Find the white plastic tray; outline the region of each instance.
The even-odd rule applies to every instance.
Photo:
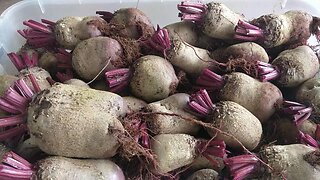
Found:
[[[95,10],[102,10],[113,11],[120,8],[129,7],[137,7],[147,14],[151,19],[154,25],[158,24],[162,26],[169,23],[179,21],[177,15],[178,11],[176,5],[182,1],[172,0],[140,0],[138,3],[138,0],[24,0],[10,7],[0,15],[0,66],[0,74],[7,73],[12,74],[16,72],[6,55],[9,52],[16,51],[24,44],[24,40],[16,31],[19,29],[26,28],[22,25],[22,21],[29,19],[39,20],[42,18],[46,18],[52,20],[56,20],[64,16],[80,16],[95,15]],[[222,2],[235,11],[244,14],[249,19],[263,14],[275,12],[281,12],[293,9],[305,10],[316,16],[320,16],[320,0],[270,0],[266,1],[256,0],[218,0],[215,2]]]

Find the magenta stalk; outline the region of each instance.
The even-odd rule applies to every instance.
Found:
[[[2,163],[0,166],[0,177],[6,178],[9,179],[18,179],[16,180],[23,179],[31,179],[32,176],[34,172],[33,169],[32,164],[31,164],[18,155],[11,151],[9,151],[4,155],[2,159]]]
[[[293,115],[293,122],[296,124],[294,125],[299,125],[310,117],[312,112],[312,108],[296,102],[290,101],[284,101],[283,104],[283,112],[290,115]]]
[[[206,89],[215,90],[220,89],[222,88],[224,84],[224,80],[223,77],[206,68],[206,69],[203,70],[200,75],[196,81],[197,88],[198,87],[202,89]]]
[[[237,179],[237,180],[241,180],[246,178],[257,170],[260,166],[260,164],[258,159],[255,154],[254,156],[253,154],[251,155],[243,155],[232,157],[223,160],[227,168],[229,169],[230,173],[234,180]]]
[[[0,97],[0,109],[1,109],[13,115],[6,117],[0,118],[0,127],[6,129],[0,132],[0,141],[4,141],[16,137],[21,136],[27,132],[28,130],[26,123],[26,113],[28,104],[30,103],[35,93],[39,92],[40,88],[34,76],[31,74],[28,76],[32,84],[33,88],[32,90],[23,79],[19,79],[5,92],[3,97]]]
[[[192,111],[199,116],[206,116],[210,115],[215,108],[215,106],[211,100],[206,90],[202,89],[192,95],[191,96],[188,103],[188,108]]]
[[[22,125],[17,126],[13,128],[0,132],[0,141],[4,141],[18,136],[22,135],[28,131],[27,125],[26,124],[22,124]]]
[[[319,146],[318,142],[314,139],[308,134],[304,133],[300,131],[299,132],[299,138],[301,143],[306,145],[309,146],[317,148],[319,148]]]
[[[207,11],[207,7],[205,4],[198,2],[186,2],[184,1],[177,5],[177,7],[180,12],[178,16],[179,18],[180,16],[181,20],[197,22],[201,22],[204,16],[206,15]]]
[[[57,82],[50,77],[47,77],[46,79],[49,83],[51,86],[55,84]]]
[[[25,21],[22,23],[28,27],[28,29],[18,30],[18,33],[26,39],[28,44],[32,46],[37,48],[46,47],[54,45],[56,41],[55,38],[53,30],[55,23],[51,21],[45,19],[41,19],[42,23],[32,20]]]
[[[242,20],[239,20],[237,25],[235,29],[235,34],[234,38],[239,40],[248,41],[255,41],[260,39],[264,37],[264,33],[263,30],[258,27],[251,24]]]
[[[27,53],[28,52],[22,52],[20,56],[15,53],[11,53],[7,54],[7,55],[18,71],[21,71],[23,69],[34,67],[38,65],[38,54],[34,52],[31,58],[29,56]]]
[[[18,114],[20,115],[16,115],[7,117],[0,118],[0,128],[11,126],[14,126],[25,123],[26,122],[25,119],[25,114]]]
[[[130,119],[129,126],[128,128],[131,130],[133,130],[135,132],[133,138],[134,139],[136,143],[140,144],[143,148],[150,149],[150,139],[147,126],[147,123],[143,121],[138,118],[132,118],[134,119]]]
[[[258,75],[259,77],[262,82],[270,81],[276,79],[280,76],[280,71],[275,67],[270,64],[259,61],[257,67],[258,65],[258,71],[259,75]]]
[[[168,30],[164,28],[160,28],[158,24],[157,29],[157,30],[154,35],[152,35],[149,39],[144,42],[147,47],[148,45],[148,47],[156,50],[160,52],[164,55],[166,56],[166,52],[171,49],[171,41],[169,35]]]
[[[0,97],[0,109],[1,109],[9,113],[16,114],[24,113],[26,110],[27,104],[31,101],[33,96],[35,93],[26,83],[23,79],[19,79],[14,83],[13,87],[9,88],[5,93],[3,97]],[[32,82],[37,86],[39,86],[36,81]],[[34,88],[37,89],[37,87]]]
[[[121,69],[116,69],[109,71],[108,71],[105,73],[106,83],[109,89],[109,91],[114,92],[120,92],[124,90],[129,84],[129,81],[132,73],[130,69],[128,68],[119,68]]]
[[[212,164],[214,166],[218,165],[217,164],[217,162],[213,157],[225,158],[226,156],[226,145],[224,141],[220,140],[210,140],[208,141],[200,141],[198,145],[197,144],[197,149],[198,153],[202,155],[208,159]]]

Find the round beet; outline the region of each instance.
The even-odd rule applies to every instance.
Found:
[[[72,54],[72,65],[74,69],[80,77],[86,80],[91,80],[96,77],[103,68],[107,65],[104,71],[113,69],[121,64],[122,60],[121,54],[123,54],[123,50],[120,44],[116,40],[106,37],[94,37],[96,38],[91,38],[83,41],[78,44],[74,50]]]
[[[130,83],[130,88],[133,95],[146,101],[151,102],[163,99],[167,97],[174,92],[178,83],[178,80],[172,65],[167,60],[163,58],[158,56],[148,55],[149,56],[144,56],[140,58],[133,64],[132,68],[133,74],[132,72],[132,77]]]

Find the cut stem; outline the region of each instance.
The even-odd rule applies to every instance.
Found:
[[[210,139],[212,140],[204,141],[199,141],[199,145],[198,143],[197,148],[198,153],[202,155],[208,159],[212,164],[214,166],[218,165],[217,164],[217,161],[212,157],[217,157],[222,158],[226,157],[226,145],[224,141],[220,140],[216,140]]]
[[[3,155],[2,162],[7,164],[17,169],[24,170],[28,170],[32,169],[32,164],[27,161],[15,153],[11,151],[7,152],[4,156]]]
[[[26,122],[25,118],[25,114],[21,114],[19,115],[15,115],[13,116],[0,118],[0,126],[1,128],[10,126],[14,126],[25,123]]]
[[[171,41],[169,35],[168,30],[164,28],[160,28],[158,24],[157,29],[157,30],[154,35],[152,35],[149,39],[144,42],[145,45],[152,49],[154,49],[160,52],[166,57],[167,51],[171,49]]]
[[[255,41],[260,39],[264,37],[264,33],[263,30],[258,27],[251,24],[240,19],[235,29],[235,34],[234,38],[239,40],[250,41]]]
[[[221,89],[224,85],[224,78],[221,76],[206,68],[206,69],[203,70],[200,75],[196,81],[197,88],[198,87],[202,88],[204,89],[209,88],[213,90]]]
[[[106,82],[108,87],[111,92],[120,92],[126,88],[129,83],[130,78],[132,73],[130,69],[128,68],[119,68],[121,69],[116,69],[109,71],[108,70],[105,74]]]
[[[25,179],[31,179],[32,176],[34,172],[32,168],[32,164],[31,164],[27,161],[15,153],[11,151],[8,151],[2,158],[2,164],[0,164],[0,175],[1,179]]]
[[[197,22],[202,22],[204,17],[207,13],[207,7],[205,4],[198,2],[186,2],[184,1],[177,5],[177,7],[180,12],[178,16],[179,18],[180,16],[181,20]]]
[[[7,55],[18,71],[22,71],[20,70],[24,69],[33,67],[38,66],[38,54],[34,52],[32,54],[31,59],[29,56],[26,51],[25,53],[25,51],[21,53],[21,56],[17,55],[18,54],[11,52],[13,53],[8,53]]]
[[[27,126],[26,124],[22,124],[22,125],[12,128],[11,129],[0,132],[0,141],[4,141],[8,139],[12,139],[11,138],[19,136],[25,133],[28,129],[27,130]]]
[[[285,113],[293,116],[293,121],[296,126],[300,125],[302,123],[310,117],[312,112],[312,108],[296,102],[290,101],[284,101],[283,104],[283,110],[281,110]]]
[[[28,29],[20,30],[18,30],[18,33],[26,39],[28,44],[32,46],[37,48],[53,46],[56,42],[54,32],[54,27],[55,23],[51,21],[45,19],[41,19],[42,23],[32,20],[24,21],[23,24],[29,27]]]
[[[259,61],[258,62],[257,66],[258,70],[258,74],[259,72],[258,76],[259,76],[261,81],[263,82],[270,81],[276,79],[280,76],[280,72],[277,67],[274,66],[270,64]]]
[[[192,95],[190,97],[188,104],[189,109],[190,109],[201,116],[206,116],[210,115],[215,108],[216,107],[211,100],[206,90],[202,89]]]
[[[224,158],[224,162],[227,168],[228,168],[233,179],[241,180],[247,178],[248,176],[256,171],[260,165],[260,162],[256,156],[257,155],[251,154],[249,155],[243,155],[232,157],[225,159]]]
[[[304,132],[299,131],[299,138],[302,144],[304,144],[312,147],[319,148],[319,146],[318,142],[314,139],[308,134],[302,133]]]

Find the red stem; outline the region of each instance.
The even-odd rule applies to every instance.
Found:
[[[27,126],[26,124],[22,124],[22,125],[12,128],[11,129],[0,132],[0,141],[4,141],[8,139],[10,139],[17,136],[24,134],[28,129],[27,130]]]
[[[170,39],[168,30],[164,28],[161,29],[158,24],[157,29],[157,30],[154,35],[153,35],[144,43],[150,48],[154,49],[160,52],[164,55],[166,56],[167,52],[167,51],[171,49],[171,41]]]
[[[207,14],[207,7],[205,4],[198,2],[186,2],[184,1],[177,5],[177,7],[180,12],[178,16],[179,17],[181,17],[181,21],[182,20],[197,22],[201,22],[206,14]]]
[[[200,75],[196,81],[196,85],[201,88],[202,87],[203,89],[208,88],[215,90],[220,89],[224,86],[224,78],[221,76],[217,74],[206,68],[206,69],[203,70]]]
[[[240,180],[244,179],[257,170],[260,165],[259,163],[260,163],[259,159],[253,154],[249,154],[251,155],[243,155],[232,157],[223,160],[227,168],[229,169],[230,173],[234,180],[235,179]]]
[[[105,74],[106,82],[108,87],[111,92],[119,92],[125,89],[129,83],[129,80],[131,76],[132,71],[128,68],[119,68],[121,69],[116,69],[109,71],[108,70]]]
[[[13,116],[0,118],[0,126],[1,128],[10,126],[14,126],[25,123],[26,122],[25,119],[25,114],[21,114],[19,115],[15,115]]]
[[[14,84],[17,89],[19,90],[20,94],[21,94],[25,97],[30,101],[32,98],[34,94],[34,92],[32,90],[26,83],[23,79],[18,79]]]
[[[199,116],[206,116],[210,114],[210,110],[203,107],[201,105],[194,101],[189,101],[188,104],[189,108],[195,112],[197,112],[195,113]]]
[[[258,27],[251,24],[240,19],[235,29],[235,34],[234,38],[239,40],[250,41],[255,41],[260,39],[264,37],[264,33],[263,30]]]
[[[57,82],[55,81],[50,77],[47,77],[46,79],[49,83],[51,86]]]
[[[299,131],[299,138],[301,142],[302,143],[309,146],[317,148],[319,148],[319,146],[318,142],[314,139],[308,134],[302,133],[304,132]]]
[[[7,54],[7,55],[18,71],[19,71],[25,68],[25,66],[23,62],[21,60],[19,56],[15,53],[11,53]]]
[[[54,27],[55,23],[51,21],[43,19],[42,20],[43,24],[39,22],[32,20],[25,21],[22,23],[30,28],[31,29],[18,30],[18,33],[24,37],[26,40],[27,38],[27,44],[37,48],[45,47],[55,45],[56,41],[55,40],[55,36],[53,32]]]
[[[242,180],[249,176],[251,173],[255,171],[256,167],[256,165],[252,164],[253,165],[248,165],[241,168],[241,170],[236,171],[233,175],[232,173],[233,177],[233,180]]]
[[[7,164],[17,169],[24,170],[28,170],[32,169],[32,164],[27,161],[15,153],[11,151],[10,151],[4,155],[2,159],[2,162]]]
[[[206,116],[210,114],[215,108],[215,106],[211,100],[206,90],[200,89],[202,90],[200,90],[192,95],[191,95],[190,99],[188,103],[189,108],[195,112],[202,116]]]
[[[45,25],[33,20],[27,20],[29,21],[24,21],[23,24],[31,28],[32,29],[37,30],[41,32],[49,34],[53,33],[51,29],[46,26]]]
[[[276,79],[280,76],[280,72],[277,67],[274,66],[270,64],[259,61],[258,64],[258,68],[257,66],[258,70],[260,79],[262,82],[269,81]]]
[[[41,90],[41,89],[38,83],[37,82],[37,81],[33,74],[29,74],[28,76],[31,82],[36,93],[40,92]]]
[[[221,157],[219,158],[224,158],[226,155],[226,149],[225,151],[226,146],[225,142],[221,140],[215,140],[211,139],[211,140],[206,141],[202,141],[197,145],[198,150],[201,154],[204,153],[210,154],[212,156]]]
[[[23,111],[27,106],[29,102],[28,99],[21,95],[21,94],[11,87],[8,89],[7,89],[3,97],[4,99],[12,105],[16,107],[16,108],[20,110],[18,111]]]
[[[2,97],[0,97],[0,109],[1,109],[6,112],[14,114],[18,114],[22,113],[20,108],[17,107],[11,104],[5,99]]]
[[[312,112],[312,108],[296,102],[290,101],[284,101],[283,104],[283,112],[290,115],[293,115],[293,121],[297,127],[298,124],[299,125],[310,117]]]
[[[32,179],[31,178],[34,172],[32,171],[34,170],[19,170],[6,165],[0,165],[0,177],[3,177],[4,179],[8,178],[6,179],[22,180]]]
[[[22,70],[23,69],[30,68],[38,65],[38,54],[34,52],[32,54],[31,60],[27,52],[23,51],[21,54],[21,56],[19,56],[15,53],[8,53],[7,55],[13,64],[14,64],[18,71]]]
[[[57,25],[56,24],[55,22],[45,19],[41,19],[41,22],[48,25],[53,26]]]

